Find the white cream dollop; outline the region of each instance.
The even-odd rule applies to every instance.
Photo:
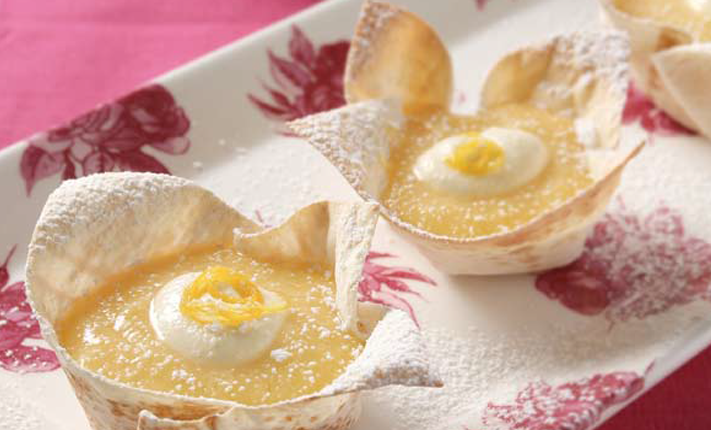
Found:
[[[258,319],[244,322],[235,328],[218,324],[200,324],[181,313],[180,304],[183,292],[201,273],[195,272],[177,277],[161,288],[151,302],[150,311],[150,321],[158,337],[173,350],[195,361],[220,366],[234,366],[257,358],[268,351],[283,326],[287,315],[286,311],[270,314]],[[261,289],[265,305],[273,305],[283,302],[277,294]]]
[[[506,193],[526,184],[539,175],[548,164],[549,156],[547,148],[537,136],[521,130],[494,127],[486,129],[480,136],[495,143],[503,150],[504,161],[501,167],[490,173],[476,176],[463,173],[447,164],[446,159],[452,155],[457,147],[467,142],[470,137],[465,134],[451,136],[436,143],[419,157],[414,167],[414,173],[417,179],[440,191],[472,197],[488,197]]]

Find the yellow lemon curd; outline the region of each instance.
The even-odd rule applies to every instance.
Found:
[[[484,138],[478,133],[469,132],[465,134],[467,140],[463,143],[457,146],[452,154],[445,159],[446,164],[455,170],[466,175],[473,176],[484,176],[488,174],[494,173],[500,169],[504,162],[505,156],[504,152],[500,146],[491,140]]]
[[[354,335],[341,330],[335,307],[335,285],[333,275],[326,267],[279,265],[253,259],[232,249],[221,249],[196,250],[149,263],[118,276],[97,293],[77,303],[58,327],[60,342],[81,366],[107,377],[135,387],[170,393],[235,401],[247,405],[269,404],[317,392],[337,378],[362,350],[363,342]],[[181,312],[197,322],[208,324],[218,323],[232,326],[282,309],[265,306],[257,287],[278,294],[284,301],[288,317],[271,348],[287,354],[288,359],[276,360],[268,351],[258,359],[229,368],[212,366],[181,357],[157,338],[149,319],[149,310],[152,299],[158,290],[174,278],[190,272],[201,272],[200,276],[185,290],[181,299]],[[243,311],[217,307],[201,307],[196,299],[206,292],[225,301],[246,304]],[[225,284],[234,290],[225,291]]]
[[[674,28],[682,29],[701,41],[711,41],[711,0],[614,0],[615,6],[620,10],[632,16],[651,20],[668,25]]]
[[[462,116],[443,111],[433,113],[424,118],[408,120],[402,131],[394,134],[395,143],[391,152],[388,173],[389,180],[381,197],[383,204],[400,219],[431,233],[456,238],[474,238],[509,231],[530,221],[537,216],[558,207],[591,184],[592,180],[583,155],[584,147],[577,140],[572,121],[525,104],[512,104],[480,112],[475,116]],[[505,159],[499,146],[478,135],[491,126],[518,129],[537,135],[546,146],[551,156],[548,165],[534,180],[508,193],[491,197],[470,197],[436,190],[415,177],[413,169],[418,157],[439,141],[452,136],[471,132],[472,140],[460,145],[445,162],[454,169],[469,175],[484,175],[496,172]]]

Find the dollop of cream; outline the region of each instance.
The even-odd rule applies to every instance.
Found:
[[[549,161],[549,153],[542,141],[536,135],[520,130],[494,127],[486,129],[480,137],[497,145],[503,154],[503,162],[480,174],[469,174],[456,169],[451,161],[458,147],[471,141],[471,134],[454,135],[439,141],[419,157],[414,167],[414,173],[417,179],[440,191],[471,197],[489,197],[503,194],[520,187],[535,179],[544,169]]]
[[[183,292],[200,276],[198,271],[177,277],[160,289],[151,302],[150,311],[150,321],[159,339],[176,352],[197,362],[220,366],[232,366],[247,362],[257,358],[268,351],[281,330],[287,316],[287,311],[269,314],[257,319],[244,322],[235,327],[218,324],[201,324],[186,316],[179,310]],[[266,306],[276,305],[282,302],[281,298],[275,293],[260,289]]]

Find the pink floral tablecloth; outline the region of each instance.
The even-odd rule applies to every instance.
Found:
[[[112,100],[151,78],[213,49],[232,41],[313,4],[318,0],[214,0],[207,2],[192,0],[155,1],[129,0],[55,0],[44,2],[21,0],[0,0],[0,147],[4,147],[32,133],[64,122],[103,101]],[[642,429],[677,430],[711,428],[711,349],[708,349],[603,426],[604,430]]]

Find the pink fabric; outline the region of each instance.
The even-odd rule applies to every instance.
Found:
[[[184,0],[156,1],[132,0],[57,0],[38,2],[23,0],[6,0],[0,3],[0,148],[31,134],[68,120],[103,101],[111,100],[153,77],[200,55],[278,20],[316,2],[316,0]],[[711,427],[711,350],[710,348],[603,426],[604,430],[649,429],[662,430],[692,430]]]
[[[38,2],[23,0],[0,1],[0,145],[5,145],[72,118],[101,102],[111,100],[153,77],[315,3],[317,0],[285,0],[275,1],[253,0],[174,0],[166,1],[122,0],[55,0]]]

